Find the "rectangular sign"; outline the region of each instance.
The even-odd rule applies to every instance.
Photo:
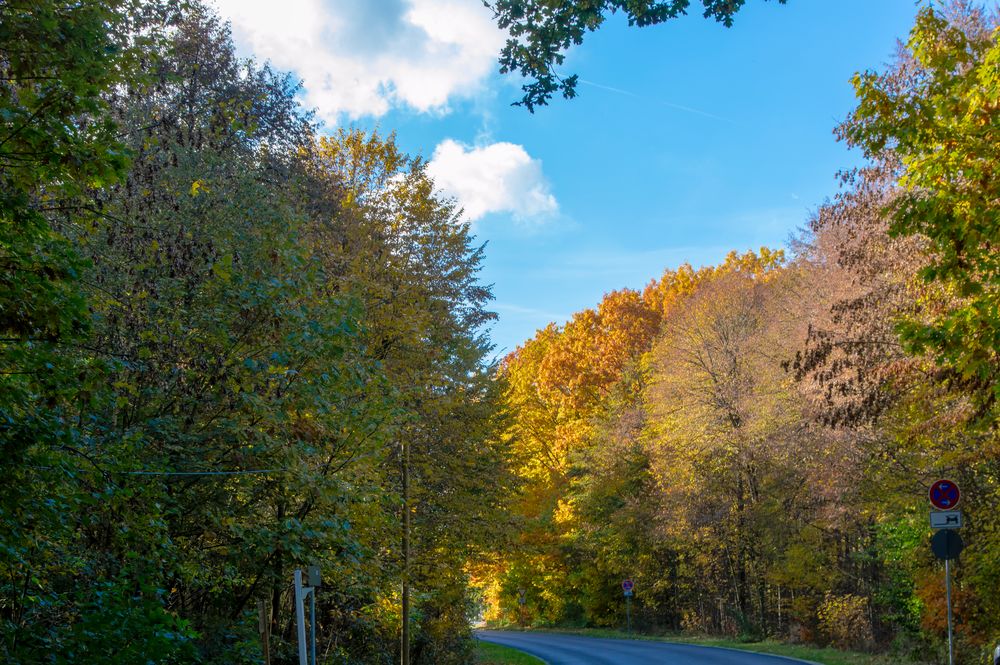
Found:
[[[962,527],[962,516],[961,511],[934,511],[930,512],[930,527],[938,529],[956,529]]]

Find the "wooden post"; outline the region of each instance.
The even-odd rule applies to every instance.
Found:
[[[265,665],[271,665],[269,646],[270,618],[268,615],[266,601],[262,599],[258,601],[259,619],[259,631],[261,636],[262,642],[264,661]]]

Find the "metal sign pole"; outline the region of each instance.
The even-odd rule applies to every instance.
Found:
[[[953,620],[952,609],[951,590],[950,559],[945,559],[946,590],[948,633],[949,665],[954,665],[953,630]]]
[[[316,597],[315,588],[312,588],[310,595],[310,601],[311,605],[310,612],[311,653],[311,659],[312,665],[317,665],[316,644],[316,621],[315,598]]]
[[[962,514],[955,509],[961,501],[962,493],[956,482],[946,479],[939,479],[930,486],[929,501],[935,510],[930,513],[930,524],[932,528],[941,529],[932,536],[931,547],[936,557],[945,561],[945,571],[948,641],[948,664],[954,665],[954,632],[952,602],[950,560],[958,558],[964,546],[964,542],[957,530],[962,527]]]
[[[305,591],[302,584],[302,570],[297,568],[294,572],[294,585],[296,612],[299,659],[299,665],[308,665],[307,658],[305,623],[304,601]]]
[[[631,634],[631,623],[630,614],[631,596],[626,596],[626,603],[627,625],[627,634]]]

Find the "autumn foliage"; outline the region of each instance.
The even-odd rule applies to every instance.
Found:
[[[669,269],[643,289],[610,291],[595,307],[543,328],[495,366],[490,359],[491,289],[478,278],[484,252],[454,201],[440,195],[422,160],[403,153],[392,133],[321,130],[297,101],[294,78],[236,54],[227,26],[199,0],[0,0],[0,660],[12,663],[261,663],[265,626],[274,664],[296,660],[291,572],[313,564],[323,568],[317,625],[322,663],[387,663],[399,660],[403,588],[409,589],[412,664],[451,665],[472,661],[471,620],[482,617],[497,624],[621,626],[623,577],[635,580],[634,623],[642,631],[681,631],[811,642],[935,661],[943,651],[942,565],[930,555],[925,490],[939,476],[962,486],[966,549],[953,568],[959,661],[977,662],[1000,636],[1000,170],[1000,32],[997,18],[963,1],[924,7],[893,65],[855,77],[858,106],[836,133],[867,156],[786,248],[729,253],[718,265]],[[543,105],[556,90],[571,95],[575,78],[554,77],[563,50],[619,8],[644,25],[681,14],[688,2],[551,3],[492,2],[499,23],[515,30],[502,65],[530,76],[524,104]],[[743,2],[705,2],[707,13],[728,24]]]
[[[998,235],[996,174],[997,20],[968,4],[954,3],[944,10],[922,9],[906,49],[886,72],[858,75],[859,106],[837,133],[868,153],[868,165],[843,175],[841,193],[818,209],[787,254],[779,249],[730,255],[717,266],[671,270],[641,291],[611,291],[595,308],[579,312],[563,325],[550,324],[505,359],[501,369],[510,421],[507,431],[525,487],[519,498],[520,540],[485,577],[489,619],[499,624],[623,626],[622,578],[635,580],[634,618],[641,629],[731,634],[750,641],[768,636],[934,660],[944,637],[943,571],[928,549],[926,489],[936,477],[953,477],[965,489],[966,550],[955,569],[959,653],[974,663],[1000,634],[997,598],[1000,499],[996,388],[998,378],[995,258]],[[528,590],[526,607],[516,605],[518,588]]]

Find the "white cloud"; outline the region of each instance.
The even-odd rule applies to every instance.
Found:
[[[281,69],[292,70],[305,81],[305,106],[315,107],[324,120],[336,124],[343,115],[353,119],[368,115],[377,117],[400,105],[421,112],[443,112],[452,98],[473,96],[496,67],[496,59],[504,41],[504,34],[493,24],[490,11],[477,0],[215,0],[222,16],[231,19],[235,41],[243,49]]]
[[[434,180],[436,187],[449,196],[455,197],[469,221],[476,221],[488,213],[501,212],[511,213],[518,220],[540,219],[550,216],[558,210],[558,205],[543,174],[540,160],[531,158],[521,145],[503,142],[476,147],[466,146],[449,138],[438,145],[428,166],[428,173]]]

